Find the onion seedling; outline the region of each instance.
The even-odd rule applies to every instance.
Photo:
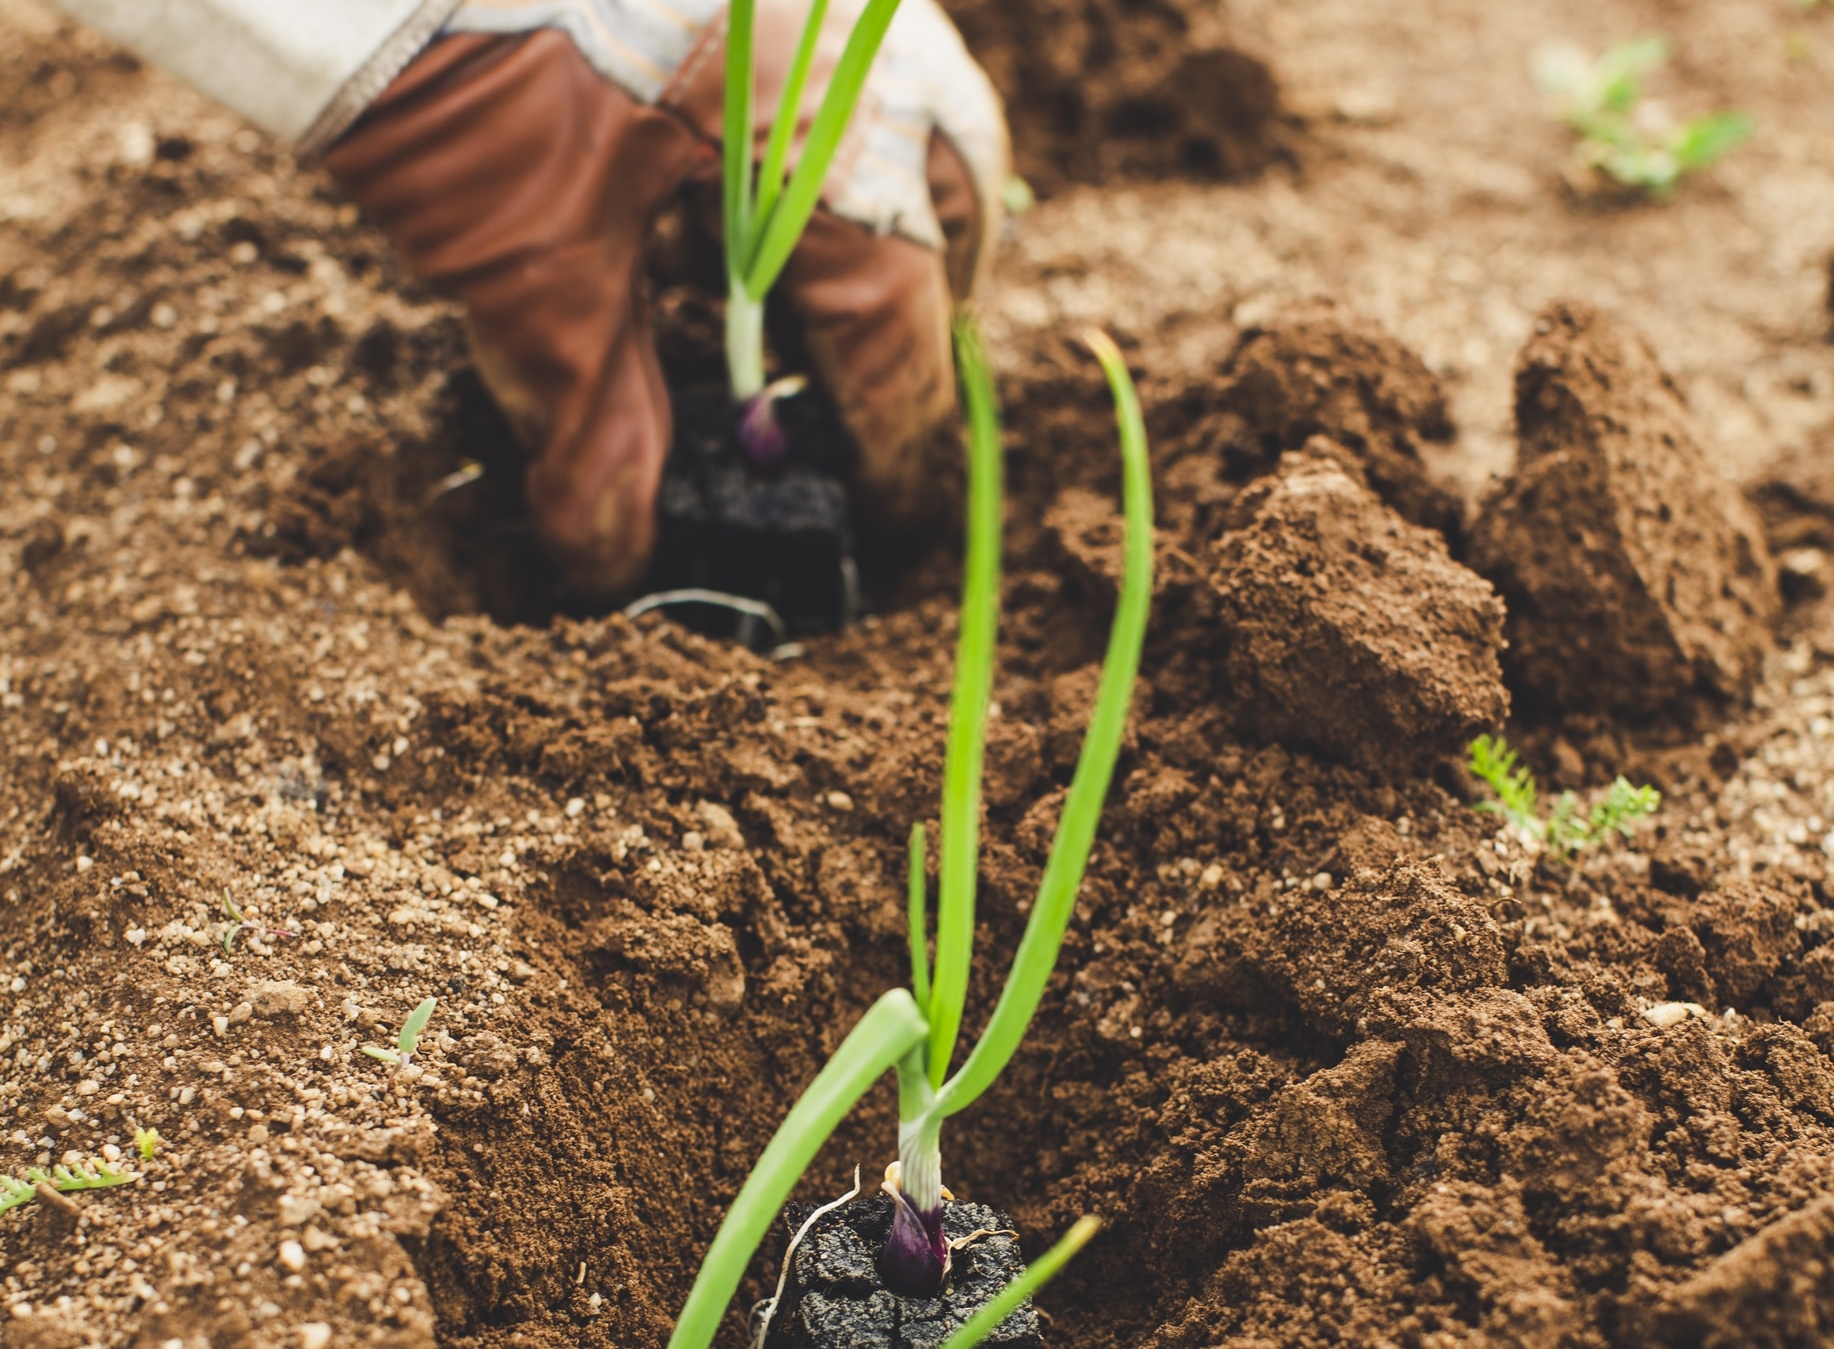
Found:
[[[893,1228],[878,1265],[885,1287],[899,1296],[933,1298],[943,1287],[953,1253],[944,1232],[940,1126],[991,1088],[1017,1051],[1056,965],[1120,749],[1150,609],[1153,566],[1152,503],[1146,440],[1138,399],[1120,353],[1103,334],[1088,336],[1115,398],[1123,463],[1125,538],[1122,582],[1092,716],[1036,898],[1002,992],[988,1023],[959,1069],[950,1075],[967,992],[973,933],[982,762],[997,628],[1003,507],[1000,423],[990,373],[977,334],[965,320],[956,331],[968,432],[968,528],[955,680],[944,770],[934,968],[929,961],[922,828],[913,829],[909,884],[911,988],[888,991],[864,1014],[773,1136],[713,1240],[670,1340],[670,1349],[706,1349],[748,1263],[794,1185],[837,1124],[886,1070],[895,1070],[899,1091],[898,1161],[887,1169],[884,1187],[894,1202]],[[1093,1233],[1085,1222],[1034,1267],[1037,1274],[994,1321],[974,1318],[949,1343],[958,1349],[981,1338]]]
[[[778,103],[761,164],[753,169],[754,0],[733,0],[729,7],[723,111],[723,217],[727,279],[726,351],[731,393],[740,407],[740,439],[755,459],[768,463],[783,457],[784,435],[772,409],[776,400],[801,390],[804,382],[794,377],[765,387],[763,321],[766,296],[780,275],[820,199],[826,175],[838,151],[899,0],[869,0],[852,29],[792,170],[788,163],[828,1],[812,0]]]
[[[436,999],[429,997],[416,1006],[405,1021],[398,1037],[397,1048],[393,1050],[368,1046],[362,1047],[362,1054],[403,1069],[409,1065],[417,1049],[419,1037],[428,1024],[436,1006]]]

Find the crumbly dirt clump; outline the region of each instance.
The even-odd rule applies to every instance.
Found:
[[[1093,0],[950,0],[946,6],[1005,99],[1015,142],[1016,169],[1029,181],[1048,188],[1064,180],[1102,181],[1120,174],[1238,175],[1263,167],[1281,153],[1281,110],[1277,78],[1265,55],[1219,3],[1167,0],[1112,6]]]
[[[1470,540],[1471,565],[1495,582],[1509,608],[1507,667],[1523,702],[1542,709],[1601,712],[1636,718],[1706,716],[1748,695],[1759,673],[1778,606],[1775,574],[1758,520],[1739,495],[1714,471],[1702,449],[1686,404],[1639,334],[1586,304],[1561,302],[1543,313],[1518,369],[1515,393],[1520,455],[1514,475],[1485,507]]]
[[[1359,468],[1372,488],[1405,519],[1457,538],[1463,506],[1456,494],[1429,476],[1421,457],[1422,444],[1449,441],[1454,433],[1439,382],[1416,354],[1378,324],[1329,302],[1315,300],[1287,307],[1270,320],[1244,332],[1212,383],[1194,385],[1169,413],[1192,424],[1177,439],[1177,453],[1214,456],[1224,479],[1240,483],[1272,470],[1283,453],[1298,450],[1315,436],[1325,436]]]
[[[1246,492],[1237,507],[1244,524],[1224,534],[1206,559],[1223,651],[1220,667],[1244,728],[1253,735],[1304,745],[1378,773],[1420,771],[1442,755],[1456,752],[1475,732],[1501,724],[1509,706],[1497,659],[1501,644],[1503,610],[1488,584],[1448,557],[1442,537],[1402,520],[1344,468],[1330,444],[1319,438],[1304,455],[1287,456],[1277,474]]]

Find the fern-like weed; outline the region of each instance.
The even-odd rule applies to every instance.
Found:
[[[1587,812],[1574,792],[1563,792],[1554,802],[1545,821],[1538,813],[1538,788],[1531,771],[1519,763],[1519,755],[1503,738],[1480,734],[1469,746],[1468,771],[1488,785],[1496,799],[1477,803],[1476,810],[1501,815],[1527,835],[1543,844],[1551,858],[1564,862],[1605,841],[1612,832],[1628,839],[1634,835],[1639,822],[1657,812],[1662,794],[1652,786],[1635,786],[1620,774],[1603,797]]]

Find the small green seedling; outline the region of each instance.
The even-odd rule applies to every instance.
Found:
[[[143,1164],[149,1164],[154,1160],[158,1147],[162,1140],[156,1128],[145,1127],[137,1129],[133,1137],[133,1144],[139,1155]]]
[[[1619,775],[1601,800],[1583,813],[1577,796],[1569,791],[1557,798],[1545,822],[1539,815],[1537,785],[1531,771],[1518,763],[1519,755],[1502,738],[1480,735],[1469,745],[1469,771],[1490,787],[1496,799],[1477,804],[1477,810],[1501,815],[1525,835],[1543,844],[1552,858],[1564,862],[1601,843],[1614,833],[1626,838],[1633,836],[1640,821],[1654,814],[1660,806],[1661,792],[1650,786],[1636,787]]]
[[[406,1067],[411,1061],[417,1049],[419,1037],[427,1026],[435,1009],[437,1000],[429,997],[416,1006],[409,1015],[400,1032],[395,1050],[364,1045],[361,1052],[370,1057],[400,1067]]]
[[[223,908],[225,916],[232,921],[225,932],[222,941],[222,945],[225,955],[229,954],[236,937],[247,923],[241,909],[229,891],[225,889],[223,896]]]
[[[0,1213],[22,1205],[36,1197],[38,1185],[44,1184],[61,1193],[107,1188],[137,1181],[139,1174],[102,1161],[71,1165],[59,1164],[48,1170],[36,1167],[27,1169],[24,1181],[0,1173]]]
[[[995,1083],[1020,1046],[1057,963],[1122,743],[1150,608],[1154,559],[1151,488],[1145,430],[1136,393],[1119,350],[1101,333],[1088,336],[1115,399],[1123,462],[1124,540],[1121,587],[1089,725],[1043,874],[1006,982],[981,1034],[959,1069],[950,1074],[967,994],[974,932],[982,769],[999,614],[1001,537],[1004,514],[1000,426],[992,379],[977,334],[965,319],[956,334],[968,428],[967,540],[954,686],[944,763],[933,970],[930,962],[923,829],[913,828],[909,874],[910,988],[887,991],[864,1014],[770,1140],[715,1236],[669,1342],[671,1349],[707,1349],[750,1260],[789,1194],[834,1128],[884,1072],[895,1069],[899,1100],[898,1160],[888,1167],[882,1188],[894,1202],[892,1228],[878,1265],[885,1287],[897,1296],[934,1298],[945,1283],[955,1249],[943,1232],[941,1123],[976,1101]],[[1095,1232],[1094,1220],[1085,1220],[997,1301],[964,1325],[946,1349],[964,1349],[986,1335]]]
[[[222,938],[222,948],[226,956],[230,953],[235,939],[240,932],[249,925],[243,911],[226,888],[223,895],[223,913],[231,921]],[[282,928],[266,928],[263,934],[270,938],[283,938],[297,935],[290,930]]]
[[[1577,189],[1590,190],[1601,173],[1621,184],[1665,199],[1685,174],[1706,168],[1750,137],[1755,123],[1741,111],[1721,111],[1678,123],[1659,102],[1643,98],[1642,77],[1668,61],[1669,44],[1657,35],[1618,44],[1594,60],[1572,45],[1549,46],[1535,55],[1536,79],[1554,99],[1556,114],[1580,134],[1569,177]]]

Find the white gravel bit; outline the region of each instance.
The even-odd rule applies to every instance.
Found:
[[[1709,1015],[1704,1007],[1694,1002],[1666,1002],[1651,1006],[1641,1013],[1643,1018],[1659,1028],[1669,1028],[1687,1019],[1690,1015],[1705,1018]]]
[[[289,1239],[281,1243],[279,1249],[279,1263],[292,1273],[300,1273],[305,1267],[307,1258],[303,1247],[298,1240]]]

